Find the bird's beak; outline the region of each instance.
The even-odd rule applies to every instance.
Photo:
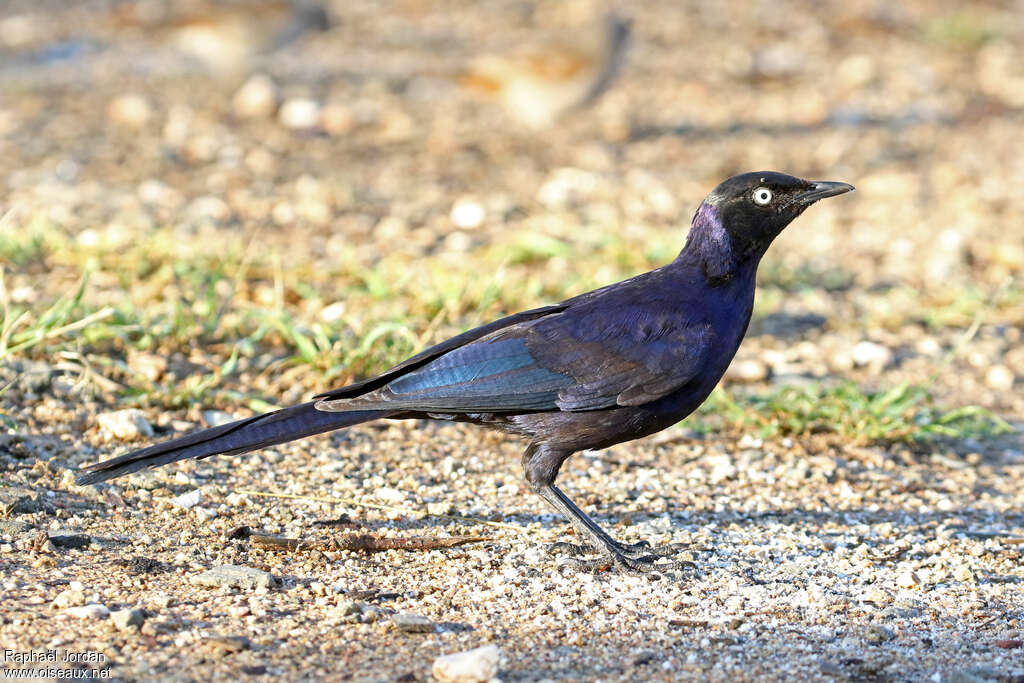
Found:
[[[855,190],[854,186],[842,182],[816,181],[811,184],[810,189],[793,197],[793,201],[800,204],[809,205],[819,200],[849,192]]]

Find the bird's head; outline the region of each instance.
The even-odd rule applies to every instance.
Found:
[[[711,220],[727,233],[732,248],[740,253],[762,255],[775,237],[808,207],[819,200],[852,191],[853,185],[840,182],[810,181],[780,173],[767,171],[741,174],[725,180],[706,198],[695,220]]]

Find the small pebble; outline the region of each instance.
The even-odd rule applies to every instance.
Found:
[[[892,597],[884,590],[877,588],[868,593],[866,597],[866,601],[870,602],[877,607],[881,608],[886,606],[892,602]]]
[[[276,108],[278,100],[278,92],[273,80],[265,74],[255,74],[248,79],[236,93],[232,101],[232,105],[235,115],[241,118],[258,118],[271,116]]]
[[[130,487],[142,491],[150,492],[161,487],[163,483],[159,475],[150,470],[147,470],[139,472],[133,473],[123,480]]]
[[[139,199],[146,204],[156,206],[177,206],[182,200],[181,195],[167,184],[157,179],[149,178],[140,183],[138,189]],[[151,362],[161,365],[161,371],[167,367],[167,359],[159,355],[131,349],[129,353],[129,366],[136,371],[145,371],[145,368],[139,367],[138,359],[144,359],[144,362]],[[151,377],[147,373],[146,377],[154,381],[157,377]]]
[[[450,216],[454,225],[460,228],[468,229],[476,228],[483,224],[486,217],[486,212],[483,206],[474,199],[464,197],[457,200],[453,205]]]
[[[323,108],[321,112],[321,125],[326,132],[331,135],[346,135],[352,132],[355,127],[356,121],[351,109],[345,105],[340,103],[328,103]]]
[[[129,366],[135,372],[144,377],[151,382],[156,382],[162,377],[167,368],[168,364],[167,359],[162,356],[155,354],[134,351],[129,353]]]
[[[85,605],[86,598],[82,589],[68,588],[57,595],[52,602],[51,605],[56,608],[61,609],[72,607]]]
[[[132,128],[141,128],[148,122],[152,114],[152,108],[148,100],[142,95],[131,93],[118,96],[109,104],[107,111],[108,118],[115,124]]]
[[[132,628],[139,627],[145,622],[145,614],[142,609],[132,608],[125,608],[110,613],[110,619],[114,626],[119,630],[128,630]]]
[[[880,369],[884,368],[892,363],[894,358],[893,352],[888,348],[880,344],[868,341],[861,341],[854,346],[851,354],[853,362],[856,366],[868,366],[873,369]]]
[[[184,210],[184,214],[192,223],[223,223],[231,216],[231,209],[223,199],[213,196],[200,196],[191,201]]]
[[[48,541],[55,547],[69,549],[79,549],[89,547],[93,541],[89,535],[70,531],[58,530],[48,534]]]
[[[197,488],[170,499],[170,502],[177,507],[187,510],[193,508],[201,502],[203,497],[202,490]]]
[[[738,472],[737,468],[729,455],[714,455],[705,458],[707,464],[711,469],[708,480],[713,485],[718,485],[736,476]]]
[[[1012,389],[1016,379],[1013,372],[1009,368],[1004,365],[994,365],[987,370],[985,382],[991,388],[1000,391],[1008,391]]]
[[[112,412],[101,413],[96,416],[96,421],[100,428],[102,437],[105,441],[126,440],[132,440],[142,437],[151,437],[154,433],[152,428],[142,412],[137,409],[126,409]]]
[[[27,531],[32,527],[28,523],[18,520],[0,519],[0,535],[13,536],[17,536]]]
[[[745,360],[737,360],[731,363],[726,373],[726,378],[733,381],[750,383],[763,381],[767,379],[770,373],[768,365],[762,361],[757,359],[747,359]]]
[[[500,649],[495,645],[491,644],[466,651],[441,656],[434,661],[432,667],[432,674],[438,681],[467,682],[482,682],[489,681],[497,675],[500,656]]]
[[[432,632],[436,629],[434,623],[427,618],[421,615],[405,613],[392,615],[392,621],[395,627],[402,632],[413,633],[425,633]]]
[[[239,652],[251,649],[252,645],[251,641],[247,638],[243,636],[228,636],[215,635],[207,637],[203,640],[203,644],[216,656],[222,656]]]
[[[219,516],[217,510],[211,508],[198,506],[193,509],[193,513],[198,521],[203,522],[207,522]]]
[[[389,487],[379,487],[374,493],[377,498],[387,503],[394,504],[398,504],[403,503],[406,499],[406,494],[399,490]]]
[[[224,586],[242,588],[272,588],[278,585],[276,578],[269,573],[255,568],[237,565],[222,565],[193,576],[190,580],[192,584],[208,587],[217,587]]]
[[[904,588],[912,588],[917,586],[921,583],[919,578],[915,572],[911,570],[907,570],[899,575],[896,580],[897,585]]]
[[[65,612],[73,617],[84,619],[97,619],[109,617],[110,612],[105,605],[93,603],[87,605],[72,607],[68,608]]]
[[[361,614],[366,605],[363,603],[350,600],[346,600],[338,604],[338,610],[341,616],[351,616]]]
[[[963,582],[973,582],[976,578],[974,571],[967,565],[959,565],[953,572],[953,578],[958,581]]]
[[[317,126],[320,116],[320,106],[315,100],[304,98],[292,98],[283,103],[278,114],[278,121],[285,127],[291,129],[308,129]]]
[[[872,624],[867,627],[864,632],[864,637],[865,641],[871,644],[877,644],[891,640],[895,637],[892,630],[880,624]]]
[[[207,410],[202,412],[203,419],[209,427],[215,427],[233,422],[237,419],[233,415],[225,411],[219,410]]]

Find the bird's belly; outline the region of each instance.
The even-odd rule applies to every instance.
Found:
[[[530,437],[536,442],[571,451],[600,449],[653,434],[679,421],[701,403],[702,399],[697,401],[687,411],[654,404],[643,406],[623,406],[602,410],[571,412],[547,412],[509,416],[508,430]]]

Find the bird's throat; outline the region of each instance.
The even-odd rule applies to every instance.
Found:
[[[732,239],[722,222],[717,208],[713,204],[703,203],[695,214],[686,243],[677,260],[683,261],[699,268],[710,286],[721,286],[733,280],[751,265],[756,268],[758,259],[735,248]]]

